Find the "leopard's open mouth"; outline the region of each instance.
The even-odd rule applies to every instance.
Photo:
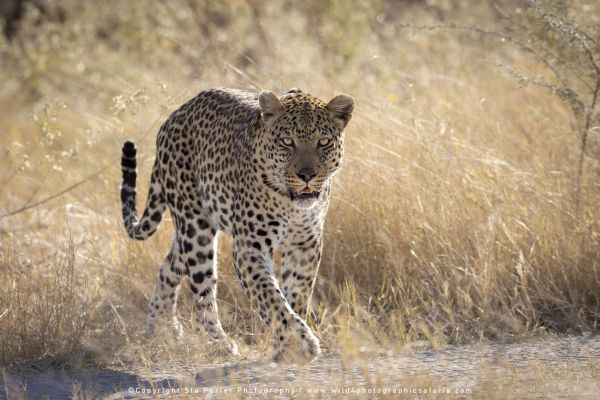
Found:
[[[320,193],[319,191],[314,191],[311,189],[307,187],[303,188],[299,193],[295,193],[291,191],[290,192],[290,197],[292,201],[299,200],[305,200],[309,199],[318,198]]]

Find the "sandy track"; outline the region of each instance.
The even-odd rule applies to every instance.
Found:
[[[264,361],[246,361],[222,365],[200,365],[191,367],[145,371],[86,370],[76,371],[51,371],[44,374],[7,372],[0,378],[0,398],[71,399],[74,388],[100,398],[121,398],[178,397],[201,398],[246,397],[251,394],[280,398],[328,398],[333,396],[351,398],[389,397],[425,398],[597,398],[600,394],[600,336],[538,340],[509,344],[477,344],[465,346],[449,346],[439,351],[416,346],[402,354],[388,355],[360,354],[351,360],[344,360],[331,356],[325,356],[306,366],[279,365]]]

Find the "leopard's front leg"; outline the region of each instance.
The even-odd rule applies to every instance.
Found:
[[[281,269],[282,277],[281,285],[285,296],[291,306],[299,316],[306,320],[309,308],[315,282],[321,258],[322,246],[322,240],[321,229],[313,228],[300,231],[296,233],[291,233],[281,247],[282,253]]]
[[[279,286],[273,272],[273,263],[271,252],[264,248],[264,241],[251,241],[243,239],[235,239],[234,250],[234,258],[236,271],[246,294],[261,318],[275,332],[274,341],[275,360],[293,359],[295,348],[300,343],[300,358],[311,360],[320,353],[320,346],[319,341],[303,319],[294,311],[286,299]]]

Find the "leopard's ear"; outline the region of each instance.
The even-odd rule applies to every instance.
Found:
[[[277,97],[273,92],[269,91],[262,91],[259,95],[259,102],[261,110],[261,114],[264,121],[267,122],[273,120],[282,113],[285,111],[281,103]]]
[[[335,97],[327,104],[326,109],[330,112],[333,117],[341,126],[343,128],[345,127],[351,118],[354,107],[354,103],[353,98],[347,95],[342,94]]]

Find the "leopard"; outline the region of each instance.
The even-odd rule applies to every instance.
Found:
[[[123,222],[128,236],[136,240],[145,240],[155,233],[168,207],[175,228],[170,248],[160,267],[154,291],[149,301],[145,335],[153,336],[158,319],[170,322],[176,336],[183,333],[176,311],[179,287],[185,277],[190,283],[195,326],[202,327],[211,341],[223,343],[231,353],[239,355],[237,343],[225,333],[218,315],[217,290],[217,236],[224,234],[231,238],[234,269],[252,308],[271,331],[273,359],[280,362],[289,359],[312,360],[321,353],[321,343],[306,321],[322,255],[324,223],[329,206],[333,179],[343,163],[345,130],[354,110],[354,99],[348,95],[338,94],[327,103],[298,88],[292,88],[278,96],[274,92],[223,88],[202,91],[173,112],[160,127],[156,140],[156,154],[150,177],[145,208],[140,220],[136,208],[137,148],[132,140],[124,141],[121,160],[122,182],[120,189]],[[275,272],[275,254],[280,258],[279,270]]]

